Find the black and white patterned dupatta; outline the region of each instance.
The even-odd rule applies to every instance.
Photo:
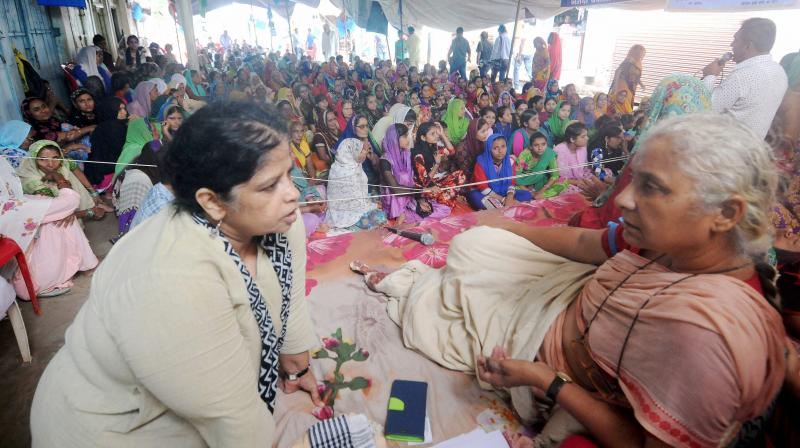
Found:
[[[258,379],[258,391],[261,398],[267,405],[271,413],[274,409],[278,380],[279,355],[286,333],[291,299],[292,281],[292,257],[287,238],[284,234],[269,234],[260,238],[259,246],[265,250],[274,268],[281,286],[282,302],[280,315],[282,324],[281,335],[277,335],[266,303],[255,281],[237,253],[222,232],[197,213],[192,215],[195,222],[208,228],[212,236],[222,240],[226,253],[231,257],[242,276],[248,292],[251,309],[258,325],[262,341],[260,369]]]

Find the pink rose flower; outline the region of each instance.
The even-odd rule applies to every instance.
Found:
[[[325,349],[331,350],[337,348],[341,343],[338,339],[334,338],[323,337],[322,339]]]
[[[333,408],[329,406],[325,406],[320,408],[316,408],[312,411],[312,415],[316,417],[317,419],[322,420],[326,420],[332,418],[334,414]]]

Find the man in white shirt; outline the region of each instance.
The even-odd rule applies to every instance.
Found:
[[[752,18],[744,21],[740,29],[735,33],[732,45],[732,58],[737,64],[715,89],[714,85],[724,66],[724,61],[716,60],[704,68],[703,72],[705,85],[712,90],[712,108],[716,113],[728,112],[749,127],[760,137],[766,137],[773,119],[787,89],[788,83],[786,73],[779,64],[772,60],[770,53],[776,37],[776,26],[771,20],[763,18]]]
[[[421,68],[419,64],[420,64],[420,55],[421,39],[419,35],[415,34],[415,29],[413,26],[409,26],[407,29],[409,36],[407,40],[407,44],[410,62],[413,67]]]
[[[501,81],[505,81],[509,65],[509,61],[511,49],[511,41],[508,35],[505,25],[500,25],[498,29],[499,35],[495,41],[493,46],[491,59],[493,67],[492,72],[492,83],[496,82],[498,73]]]
[[[520,69],[523,69],[527,75],[526,79],[531,80],[533,76],[532,71],[532,64],[533,56],[535,52],[535,48],[533,44],[533,38],[527,35],[524,24],[520,28],[519,49],[515,56],[514,62],[513,79],[515,89],[519,90],[521,86],[519,79]]]
[[[220,43],[221,45],[226,51],[230,49],[232,45],[232,41],[229,35],[227,30],[224,30],[224,32],[220,37]]]
[[[330,25],[326,22],[323,28],[324,29],[322,37],[322,51],[326,62],[329,61],[332,56],[335,57],[336,55],[336,50],[338,46],[338,38],[335,32],[331,30]]]

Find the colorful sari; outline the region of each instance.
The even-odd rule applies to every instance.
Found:
[[[456,187],[462,185],[466,182],[466,178],[462,170],[457,170],[445,175],[436,172],[432,177],[430,172],[435,164],[434,153],[439,150],[435,144],[431,144],[422,140],[419,134],[411,155],[414,167],[414,176],[416,188],[428,188],[437,187],[441,188]],[[443,190],[436,194],[428,192],[421,194],[425,198],[451,207],[455,207],[455,202],[459,188],[450,188],[452,189]]]
[[[548,38],[548,49],[551,73],[550,75],[550,79],[555,80],[560,80],[560,76],[562,67],[562,53],[561,40],[559,34],[556,32],[551,32]]]
[[[785,331],[778,313],[761,294],[744,282],[729,276],[709,274],[693,276],[671,271],[657,262],[644,267],[650,261],[629,251],[623,251],[600,266],[577,298],[578,327],[582,329],[596,315],[586,339],[589,353],[596,366],[595,371],[613,382],[629,404],[637,421],[650,433],[671,446],[689,446],[706,447],[729,446],[738,433],[748,431],[747,422],[765,416],[783,384],[785,369]]]
[[[557,169],[556,154],[552,149],[548,147],[543,155],[539,157],[535,160],[532,152],[529,148],[522,152],[518,158],[517,169],[517,175],[526,175],[516,179],[516,183],[521,186],[531,187],[533,192],[540,192],[548,181],[559,178],[559,173]],[[555,184],[543,192],[542,196],[548,198],[556,196],[567,188],[565,184]],[[548,174],[541,171],[550,171]]]
[[[608,97],[606,93],[599,92],[594,95],[593,100],[595,108],[594,112],[594,116],[595,120],[596,120],[602,116],[607,114],[608,108]],[[602,96],[606,96],[606,107],[600,107],[599,101]]]
[[[633,112],[633,106],[636,89],[641,80],[642,72],[642,62],[644,55],[644,48],[640,45],[634,45],[630,49],[625,59],[620,65],[615,72],[614,77],[609,93],[609,110],[621,114],[629,114]],[[625,96],[620,102],[620,95],[625,92]]]
[[[547,46],[545,45],[541,50],[537,49],[533,57],[533,82],[535,87],[542,91],[546,88],[547,84],[551,77],[551,69],[550,54]]]

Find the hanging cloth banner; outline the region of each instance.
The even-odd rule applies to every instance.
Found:
[[[798,0],[668,0],[667,6],[666,10],[742,10],[769,9],[773,8],[777,9],[788,8],[798,6]]]
[[[85,0],[37,0],[37,4],[41,6],[64,7],[75,7],[84,9],[86,8],[86,4]]]
[[[388,32],[388,21],[379,2],[373,0],[370,10],[365,29],[367,31],[386,35]]]

